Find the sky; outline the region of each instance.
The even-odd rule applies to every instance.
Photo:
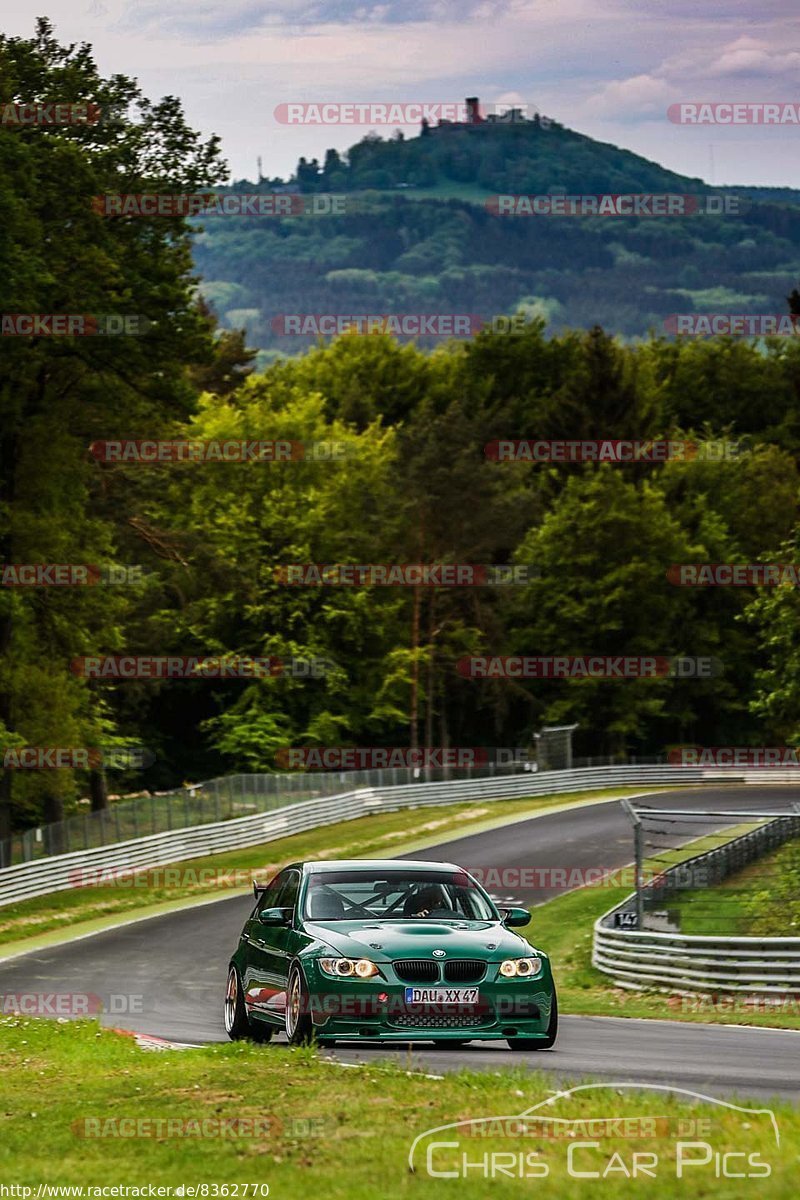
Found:
[[[300,126],[281,124],[274,115],[277,105],[294,102],[454,102],[475,94],[485,103],[521,102],[586,135],[635,151],[674,170],[719,185],[754,184],[800,187],[800,126],[686,126],[670,122],[667,107],[680,102],[800,102],[800,15],[788,0],[644,0],[390,0],[366,4],[355,0],[82,0],[47,0],[46,11],[26,0],[3,0],[0,29],[9,36],[32,36],[36,14],[50,16],[60,42],[89,41],[101,72],[134,75],[151,100],[169,94],[180,96],[190,125],[205,134],[218,133],[234,179],[255,178],[260,155],[265,176],[289,176],[301,155],[322,159],[328,146],[343,150],[369,132],[369,126]],[[394,129],[374,127],[385,137]],[[419,130],[406,125],[407,137]]]

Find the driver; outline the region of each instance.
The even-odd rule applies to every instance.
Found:
[[[445,903],[441,890],[438,886],[428,885],[408,899],[405,906],[405,915],[412,917],[425,917],[430,915],[432,911],[443,908],[449,909],[449,905]]]

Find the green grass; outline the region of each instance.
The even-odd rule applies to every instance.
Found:
[[[473,1168],[465,1179],[432,1178],[426,1173],[424,1153],[416,1157],[417,1172],[409,1173],[408,1156],[412,1141],[425,1131],[453,1122],[521,1114],[554,1093],[553,1078],[523,1070],[477,1073],[462,1071],[438,1079],[407,1072],[404,1066],[371,1062],[363,1068],[342,1069],[309,1050],[235,1044],[178,1052],[146,1053],[129,1040],[86,1021],[65,1023],[0,1017],[0,1180],[3,1184],[86,1186],[268,1185],[274,1200],[290,1200],[316,1193],[328,1200],[380,1200],[384,1197],[479,1200],[537,1194],[573,1198],[597,1196],[598,1179],[576,1179],[567,1173],[568,1139],[541,1136],[555,1125],[545,1121],[529,1136],[460,1137],[459,1150],[437,1149],[433,1169],[448,1170],[464,1151],[472,1163],[496,1153],[533,1154],[547,1168],[548,1179],[486,1178]],[[661,1118],[644,1136],[618,1137],[610,1127],[591,1137],[597,1148],[578,1148],[576,1170],[603,1172],[611,1160],[616,1169],[601,1182],[603,1199],[635,1195],[740,1197],[755,1185],[761,1198],[795,1197],[800,1113],[788,1103],[752,1103],[752,1114],[674,1093],[605,1087],[561,1099],[543,1112],[572,1121],[593,1118]],[[770,1177],[751,1180],[716,1178],[715,1160],[675,1178],[679,1142],[705,1140],[714,1152],[743,1151],[770,1165]],[[187,1122],[182,1128],[214,1134],[220,1121],[259,1119],[263,1130],[259,1136],[236,1136],[177,1137],[177,1126],[155,1125],[157,1121]],[[657,1154],[656,1179],[630,1180],[620,1171],[620,1160],[630,1166],[633,1152]],[[156,1136],[110,1137],[116,1130],[147,1128],[118,1122],[148,1122]],[[778,1146],[768,1109],[773,1110],[781,1138]],[[454,1140],[460,1135],[446,1130],[438,1139]]]
[[[0,907],[0,946],[55,932],[85,933],[99,922],[136,915],[162,905],[229,894],[235,881],[223,877],[239,871],[238,887],[247,886],[247,875],[252,871],[260,878],[267,877],[285,863],[308,858],[381,857],[445,840],[449,834],[515,819],[559,805],[578,801],[595,802],[609,797],[641,793],[642,789],[630,788],[412,809],[360,818],[240,850],[202,857],[98,886],[80,887]]]
[[[705,933],[745,937],[800,936],[800,840],[794,839],[730,876],[712,889],[693,889],[679,892],[669,903],[680,924],[681,932],[692,935]]]

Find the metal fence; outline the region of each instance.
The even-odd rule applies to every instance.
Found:
[[[800,937],[762,938],[709,937],[609,929],[597,922],[594,932],[593,963],[597,969],[612,977],[619,986],[639,988],[659,988],[673,991],[734,992],[753,994],[800,994]]]
[[[536,764],[517,761],[455,770],[451,768],[392,768],[324,773],[263,773],[226,776],[170,792],[113,802],[107,809],[95,812],[86,811],[0,841],[0,868],[56,855],[97,848],[156,834],[272,811],[283,806],[362,787],[384,787],[423,782],[502,778],[535,769]],[[611,765],[612,758],[574,759],[572,766]],[[661,759],[637,760],[655,763]]]
[[[141,796],[125,801],[114,802],[105,810],[83,813],[31,830],[0,843],[0,867],[80,850],[87,850],[153,835],[275,810],[287,805],[363,787],[392,786],[416,781],[413,768],[324,773],[297,772],[284,774],[264,773],[230,775],[162,794]],[[521,763],[504,766],[493,765],[465,772],[466,778],[512,774],[523,769]],[[434,780],[448,775],[431,770],[424,778]]]
[[[742,992],[768,995],[800,992],[800,937],[753,937],[725,936],[715,933],[689,934],[646,927],[653,922],[659,907],[682,891],[697,888],[699,883],[710,889],[790,840],[800,837],[800,810],[790,814],[733,810],[729,812],[691,812],[663,809],[635,810],[637,890],[598,919],[594,924],[592,964],[624,987],[710,992]],[[648,861],[642,853],[641,816],[653,819],[674,817],[685,823],[695,817],[706,821],[723,819],[737,823],[755,822],[754,827],[696,855],[688,855],[648,879]],[[715,900],[711,893],[706,911],[714,912]]]
[[[590,767],[561,771],[489,775],[485,778],[343,789],[329,795],[259,804],[257,812],[190,828],[174,829],[119,843],[39,859],[0,870],[0,906],[24,899],[86,884],[87,873],[119,873],[183,861],[208,854],[266,843],[292,834],[376,812],[387,812],[409,807],[438,806],[472,800],[489,801],[629,786],[697,784],[708,780],[742,782],[741,771],[629,764],[620,766]],[[252,781],[264,776],[240,776],[205,784],[206,789],[222,791],[244,803],[257,794]]]

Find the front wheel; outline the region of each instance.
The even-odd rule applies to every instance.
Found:
[[[231,1040],[238,1040],[248,1037],[250,1033],[250,1027],[244,1003],[243,991],[238,970],[235,965],[231,964],[229,969],[224,1006],[224,1021],[226,1032]]]
[[[507,1039],[507,1043],[510,1049],[535,1051],[551,1049],[556,1041],[558,1029],[558,1012],[557,997],[554,990],[550,1017],[546,1038],[538,1038],[516,1037]]]
[[[295,964],[291,968],[288,981],[285,1017],[285,1027],[287,1039],[291,1045],[303,1045],[314,1041],[314,1031],[310,1011],[308,992],[303,975],[299,967]]]

